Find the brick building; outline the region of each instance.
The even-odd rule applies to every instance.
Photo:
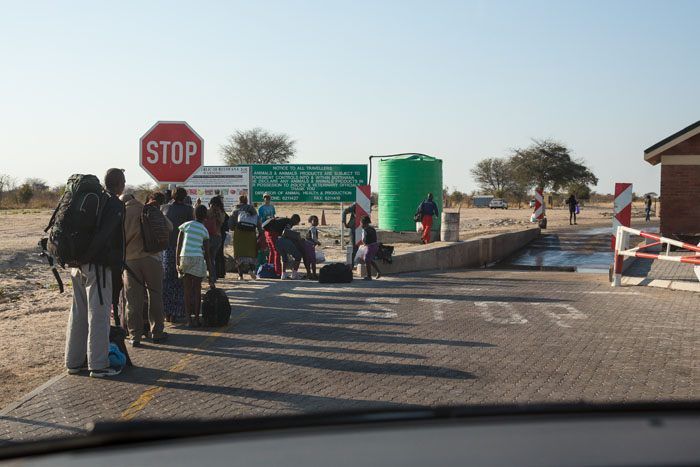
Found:
[[[644,160],[653,165],[661,164],[660,193],[662,207],[660,219],[660,228],[662,235],[674,238],[681,238],[700,237],[700,121],[687,127],[655,144],[644,151]]]

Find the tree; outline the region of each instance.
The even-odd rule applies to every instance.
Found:
[[[228,143],[221,146],[220,151],[226,165],[253,164],[287,164],[295,157],[295,141],[283,133],[275,134],[261,128],[256,128],[251,130],[237,131],[228,137]]]
[[[573,183],[568,185],[567,190],[569,195],[574,194],[578,200],[589,200],[591,197],[591,188],[587,184],[578,182]]]
[[[26,206],[33,197],[34,196],[34,192],[30,184],[25,183],[18,189],[17,196],[17,200],[22,204]]]
[[[497,197],[503,197],[507,189],[509,183],[512,178],[511,173],[511,168],[508,160],[503,158],[488,158],[478,161],[476,166],[471,169],[471,173],[477,183],[482,191],[489,193]]]
[[[38,178],[29,178],[25,180],[25,184],[30,186],[34,192],[38,192],[47,191],[49,187],[46,181],[42,179]]]
[[[3,195],[7,192],[13,190],[15,187],[15,181],[10,175],[4,174],[0,174],[0,206],[2,203]]]
[[[533,140],[533,144],[524,149],[513,149],[511,157],[511,168],[515,176],[530,187],[539,187],[543,189],[550,189],[556,191],[573,183],[578,183],[595,186],[598,182],[598,178],[585,166],[584,161],[572,159],[569,149],[563,144],[551,139],[544,140]]]

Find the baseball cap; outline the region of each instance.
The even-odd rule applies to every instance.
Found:
[[[263,199],[267,197],[267,198],[271,198],[271,195],[269,193],[265,192],[262,197]]]

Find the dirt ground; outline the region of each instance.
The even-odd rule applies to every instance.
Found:
[[[43,259],[38,256],[37,243],[50,216],[50,210],[0,211],[0,409],[63,370],[63,352],[65,337],[65,327],[72,298],[69,277],[66,271],[61,271],[67,292],[59,294],[50,270]],[[461,239],[489,233],[522,229],[532,226],[529,222],[530,209],[497,210],[470,208],[461,210]],[[327,258],[338,261],[344,256],[339,241],[340,210],[338,206],[278,205],[278,215],[300,214],[305,228],[309,214],[321,215],[324,209],[328,226],[321,227],[321,239]],[[578,227],[610,224],[611,207],[584,207],[578,219]],[[550,229],[568,226],[568,211],[560,208],[547,210]],[[634,217],[642,216],[641,205],[635,206]],[[409,246],[395,245],[398,251]]]

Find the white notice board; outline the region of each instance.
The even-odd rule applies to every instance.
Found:
[[[184,186],[192,200],[194,204],[199,197],[203,204],[207,205],[212,197],[219,195],[224,196],[224,205],[227,211],[231,211],[234,206],[239,203],[239,196],[244,194],[248,195],[250,188],[250,167],[224,166],[202,166],[188,179]]]

